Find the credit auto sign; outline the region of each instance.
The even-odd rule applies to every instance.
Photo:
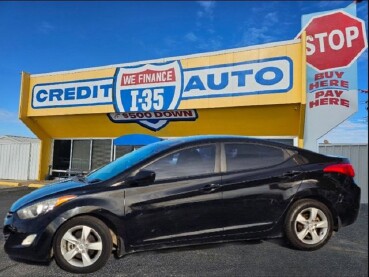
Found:
[[[202,98],[222,98],[236,96],[282,93],[289,92],[293,86],[293,61],[288,56],[280,56],[271,58],[225,64],[220,64],[201,67],[183,68],[180,59],[162,63],[141,64],[136,66],[125,66],[116,68],[115,77],[100,79],[95,79],[58,83],[38,84],[33,87],[32,104],[33,109],[54,108],[63,108],[79,106],[111,105],[116,115],[110,114],[110,119],[116,123],[125,122],[134,122],[153,130],[158,130],[162,128],[170,121],[197,120],[197,114],[195,110],[189,110],[180,115],[176,114],[163,113],[163,111],[174,111],[179,109],[181,101]]]
[[[80,80],[65,82],[38,84],[33,87],[32,96],[32,105],[33,109],[52,108],[62,108],[80,106],[113,105],[116,112],[138,112],[172,110],[177,109],[182,100],[201,98],[219,98],[235,96],[242,96],[260,94],[268,94],[288,92],[293,87],[293,61],[288,57],[283,56],[252,61],[183,69],[180,60],[163,63],[145,64],[132,67],[120,67],[116,69],[115,77],[98,79]]]

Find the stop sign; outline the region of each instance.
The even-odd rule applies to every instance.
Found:
[[[366,48],[367,44],[365,28],[365,24],[362,20],[352,16],[344,11],[337,11],[332,13],[320,15],[312,18],[303,28],[306,32],[307,39],[306,44],[307,63],[317,70],[321,71],[338,68],[347,67],[351,65]]]

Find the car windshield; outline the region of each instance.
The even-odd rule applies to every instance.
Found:
[[[162,141],[147,145],[127,154],[104,166],[92,172],[86,176],[87,182],[92,183],[103,181],[110,179],[116,176],[126,170],[139,163],[147,158],[172,146],[176,141],[165,140],[167,141]]]

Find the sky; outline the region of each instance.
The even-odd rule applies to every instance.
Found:
[[[0,135],[35,136],[18,118],[20,78],[21,71],[35,74],[141,61],[235,48],[294,39],[301,29],[301,15],[347,7],[353,1],[172,1],[111,1],[68,1],[36,2],[0,1]],[[359,93],[359,111],[319,140],[327,140],[332,143],[368,143],[368,122],[366,106],[367,94]],[[358,58],[358,89],[368,89],[368,49]],[[357,16],[365,21],[368,31],[368,1],[363,1],[357,5]]]

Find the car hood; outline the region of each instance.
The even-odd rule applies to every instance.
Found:
[[[65,192],[72,189],[77,188],[83,187],[88,185],[88,183],[76,181],[71,179],[67,180],[50,184],[36,190],[22,197],[15,202],[13,204],[10,209],[11,212],[14,212],[23,207],[28,205],[29,204],[38,200],[52,195],[62,193],[60,192]]]

